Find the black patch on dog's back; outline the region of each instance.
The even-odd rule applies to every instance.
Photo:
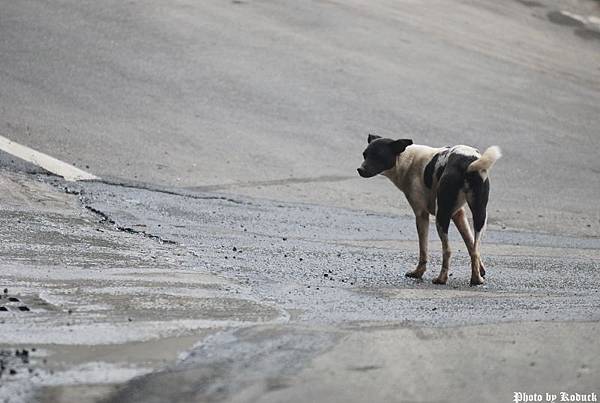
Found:
[[[456,153],[452,153],[448,159],[447,166],[451,166],[456,168],[460,173],[465,174],[468,167],[472,162],[478,159],[477,157],[470,155],[465,155]]]
[[[464,182],[464,176],[457,167],[448,164],[448,168],[443,176],[440,180],[437,192],[437,203],[436,222],[443,232],[447,234],[449,225],[459,192],[461,189]]]
[[[478,173],[466,173],[467,167],[478,158],[474,156],[456,153],[451,153],[448,157],[445,165],[440,165],[437,170],[436,175],[440,176],[438,179],[439,183],[437,191],[437,208],[436,219],[442,231],[447,233],[450,220],[456,206],[459,191],[464,190],[466,184],[469,188],[468,192],[472,192],[475,187],[476,192],[480,192],[483,182]],[[487,204],[487,197],[485,201]]]
[[[449,156],[448,159],[446,159],[445,163],[440,164],[437,168],[436,173],[435,171],[436,179],[439,181],[443,174],[447,166],[450,162]],[[447,147],[446,148],[446,149],[438,154],[441,157],[446,157],[450,152],[450,156],[452,156],[451,152],[451,148]]]
[[[424,172],[424,181],[425,185],[429,188],[431,188],[433,184],[433,178],[435,166],[438,160],[440,153],[436,153],[430,161],[426,166]]]
[[[436,177],[438,181],[440,181],[439,180],[443,174],[445,170],[446,166],[447,165],[440,165],[437,170],[436,173]]]
[[[441,157],[445,157],[450,151],[450,147],[446,147],[445,149],[435,154],[427,165],[424,171],[424,181],[426,186],[431,189],[433,185],[433,180],[434,172],[438,182],[443,173],[446,166],[446,164],[443,164],[437,167],[436,171],[436,165],[438,165],[438,162]]]

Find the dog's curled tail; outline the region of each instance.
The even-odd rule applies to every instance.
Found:
[[[488,172],[498,159],[500,159],[502,155],[501,150],[498,146],[492,146],[487,148],[480,158],[472,162],[467,168],[467,172],[473,172],[478,171],[483,179],[487,178]]]

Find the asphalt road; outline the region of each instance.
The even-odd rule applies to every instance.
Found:
[[[600,186],[598,119],[600,112],[600,42],[596,24],[586,25],[557,13],[564,8],[586,17],[600,14],[596,1],[417,2],[411,1],[310,1],[245,1],[43,2],[28,1],[2,1],[0,19],[0,129],[7,137],[105,177],[115,177],[169,186],[192,187],[214,186],[234,192],[287,200],[308,201],[392,212],[405,207],[392,188],[359,180],[355,174],[367,133],[413,139],[417,143],[436,145],[470,144],[482,148],[498,143],[506,155],[495,174],[493,204],[499,211],[491,217],[492,223],[584,235],[600,234],[597,200]]]
[[[402,276],[417,262],[416,238],[411,217],[300,203],[294,203],[212,193],[188,193],[173,189],[149,189],[100,183],[69,183],[50,177],[3,171],[0,184],[1,272],[6,294],[1,294],[0,341],[0,397],[11,403],[29,401],[54,402],[277,402],[453,401],[478,402],[512,401],[514,391],[596,393],[599,368],[595,359],[600,351],[597,335],[600,316],[600,240],[508,230],[490,230],[483,251],[488,274],[486,286],[469,287],[469,259],[455,230],[450,233],[455,252],[448,286],[431,284],[441,264],[440,248],[434,246],[424,282]]]
[[[600,318],[600,166],[598,162],[600,101],[600,4],[592,0],[415,2],[411,1],[245,1],[46,2],[0,1],[0,134],[96,174],[104,181],[68,184],[0,151],[0,280],[7,291],[0,298],[0,402],[205,402],[512,401],[514,392],[598,393],[598,322]],[[482,250],[488,273],[485,287],[468,287],[468,259],[455,231],[450,232],[454,255],[448,287],[430,284],[442,260],[436,234],[431,234],[431,263],[423,283],[402,277],[417,260],[416,230],[406,202],[385,178],[361,179],[355,174],[368,132],[433,145],[469,144],[482,148],[497,143],[505,153],[493,171],[489,228]]]

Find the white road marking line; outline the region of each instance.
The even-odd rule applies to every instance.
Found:
[[[67,181],[90,180],[99,179],[98,177],[69,164],[20,144],[14,142],[7,138],[0,135],[0,150],[40,167],[52,173],[62,177]]]
[[[585,24],[588,22],[586,18],[583,16],[578,15],[574,13],[569,12],[564,10],[559,11],[564,15],[565,15],[571,18],[579,21]]]

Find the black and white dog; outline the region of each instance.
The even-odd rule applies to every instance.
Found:
[[[498,146],[489,147],[482,155],[474,148],[463,145],[441,148],[434,148],[422,145],[414,145],[412,140],[408,139],[393,140],[369,134],[367,147],[363,153],[364,160],[357,172],[363,177],[367,178],[382,174],[391,180],[405,195],[416,216],[416,224],[419,238],[420,260],[415,270],[406,273],[406,277],[421,278],[426,270],[429,221],[429,214],[435,215],[438,234],[442,242],[443,254],[442,268],[438,277],[432,281],[436,284],[445,284],[448,278],[449,262],[451,253],[448,241],[448,232],[450,220],[454,222],[464,241],[471,258],[471,285],[483,284],[485,272],[479,252],[481,236],[487,219],[486,209],[489,193],[489,170],[502,155]],[[471,232],[464,207],[467,203],[473,215],[475,237]]]

